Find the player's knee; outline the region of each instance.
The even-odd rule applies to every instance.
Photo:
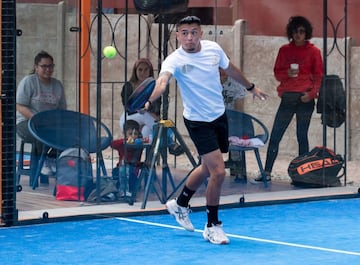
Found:
[[[224,179],[226,174],[225,169],[219,169],[214,172],[213,173],[213,179],[218,182],[222,183]]]

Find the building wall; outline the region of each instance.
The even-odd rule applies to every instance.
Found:
[[[253,35],[282,36],[284,33],[284,28],[289,17],[295,15],[302,15],[308,17],[313,23],[315,36],[319,37],[323,37],[323,24],[324,2],[327,2],[327,9],[325,9],[328,16],[328,36],[334,37],[334,29],[329,25],[333,24],[335,26],[340,25],[336,33],[338,37],[344,37],[344,11],[347,10],[348,16],[348,36],[352,37],[358,47],[360,40],[360,33],[357,28],[360,23],[360,18],[358,15],[360,12],[360,1],[356,0],[304,0],[300,1],[290,0],[219,0],[215,1],[201,0],[189,0],[188,11],[190,13],[196,9],[203,8],[208,8],[214,13],[211,21],[220,25],[232,25],[237,19],[244,19],[248,21],[248,34]],[[120,13],[124,12],[126,1],[110,0],[102,0],[103,8],[115,8],[115,12]],[[60,0],[18,0],[17,3],[39,3],[56,4],[62,1]],[[128,0],[128,9],[130,13],[136,13],[133,1]],[[68,5],[75,6],[79,0],[63,0]],[[92,0],[95,6],[98,1]]]
[[[18,28],[23,30],[23,35],[18,38],[17,47],[17,81],[29,72],[33,65],[33,58],[38,51],[42,49],[49,51],[55,58],[56,70],[55,75],[63,82],[65,86],[70,109],[78,109],[78,68],[80,59],[78,45],[79,35],[69,30],[71,26],[76,26],[77,21],[76,14],[68,11],[63,5],[39,5],[17,4],[17,20]],[[100,58],[102,65],[101,103],[102,119],[109,127],[116,138],[121,136],[118,121],[120,115],[123,111],[120,98],[121,88],[126,76],[130,76],[133,63],[137,57],[149,57],[158,71],[159,52],[158,35],[159,31],[158,24],[152,22],[152,17],[142,17],[139,23],[139,18],[136,14],[129,16],[127,60],[124,56],[126,51],[125,38],[125,18],[117,14],[108,16],[104,20],[102,46],[110,45],[113,40],[120,54],[113,59]],[[278,48],[287,41],[284,37],[274,36],[261,36],[244,34],[250,26],[248,22],[240,20],[231,26],[203,26],[204,34],[203,38],[217,41],[224,49],[236,65],[240,66],[248,78],[270,95],[270,99],[265,102],[254,100],[249,94],[246,98],[245,111],[254,115],[264,122],[270,130],[279,101],[276,92],[277,82],[274,78],[272,70]],[[352,46],[348,40],[349,61],[348,67],[350,75],[347,89],[349,98],[349,104],[348,108],[349,118],[347,133],[349,159],[360,160],[359,135],[360,125],[357,117],[360,111],[357,103],[360,96],[360,75],[358,66],[360,62],[360,49]],[[90,35],[91,63],[90,105],[92,115],[96,115],[97,93],[97,56],[97,25],[93,22]],[[182,108],[180,96],[172,82],[170,92],[169,118],[176,121],[178,130],[183,134],[189,146],[193,148],[181,119]],[[295,123],[293,122],[285,135],[280,147],[282,154],[297,156],[297,145],[295,135]],[[344,73],[345,63],[343,57],[336,49],[328,58],[329,64],[328,72],[345,78]],[[322,127],[319,114],[314,113],[310,129],[310,143],[311,147],[322,144]],[[336,148],[339,153],[344,153],[345,134],[344,125],[335,131],[327,130],[330,148],[336,135]],[[174,33],[172,31],[169,44],[169,52],[176,48]],[[345,39],[337,39],[338,48],[343,52],[345,47]],[[322,38],[313,38],[314,43],[322,49]],[[329,43],[333,43],[333,39],[329,39]],[[111,39],[113,31],[115,38]],[[139,28],[143,29],[138,33]]]
[[[323,36],[323,17],[324,11],[323,0],[305,0],[299,1],[277,0],[240,0],[236,2],[237,17],[246,19],[249,23],[249,34],[260,35],[265,35],[280,36],[284,35],[285,26],[290,16],[297,15],[301,15],[306,17],[313,22],[315,36],[319,37]],[[356,29],[359,21],[358,14],[360,7],[359,2],[355,0],[348,0],[348,27],[349,35],[354,36],[358,34]],[[335,25],[344,17],[344,0],[327,0],[327,12],[328,16]],[[344,33],[343,26],[338,33],[343,35]],[[332,32],[329,31],[329,36],[332,36]]]

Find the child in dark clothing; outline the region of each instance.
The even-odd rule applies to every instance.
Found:
[[[119,176],[120,186],[119,188],[120,192],[120,197],[131,197],[133,192],[135,191],[137,179],[140,167],[140,162],[143,149],[142,144],[142,140],[140,137],[140,126],[136,121],[132,120],[127,120],[124,127],[125,137],[126,138],[115,140],[110,144],[112,148],[118,151],[119,156],[119,160],[113,174]],[[118,173],[114,172],[118,171]]]

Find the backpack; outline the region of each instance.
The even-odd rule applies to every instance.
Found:
[[[85,201],[90,191],[91,187],[93,183],[92,172],[92,167],[90,159],[89,154],[85,149],[81,148],[69,148],[64,150],[57,159],[56,188],[56,200]]]
[[[317,102],[317,113],[322,113],[321,117],[322,123],[330,127],[336,128],[342,125],[346,118],[346,95],[340,77],[336,75],[328,75],[324,77],[323,82],[320,89],[319,96]]]
[[[307,153],[297,157],[290,162],[288,169],[288,173],[292,181],[292,185],[300,187],[307,187],[312,188],[340,186],[340,179],[343,175],[339,175],[340,170],[344,168],[344,161],[341,155],[335,154],[333,150],[322,146],[317,146]]]

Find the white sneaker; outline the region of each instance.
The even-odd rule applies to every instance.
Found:
[[[205,229],[204,227],[203,235],[204,239],[214,244],[227,244],[231,241],[229,239],[224,232],[222,228],[222,223],[215,225],[213,223],[211,227],[207,227],[207,224],[205,224]]]
[[[55,161],[54,159],[46,158],[46,160],[44,162],[43,166],[41,170],[41,174],[47,176],[54,176],[56,173],[56,166]]]
[[[250,183],[255,184],[259,184],[264,183],[262,175],[260,174],[259,176],[253,179],[250,179]],[[266,176],[266,180],[267,182],[271,182],[271,176],[270,174],[265,172]]]
[[[48,165],[44,164],[42,168],[40,173],[43,175],[47,176],[51,176],[53,175],[53,171],[52,170]]]
[[[166,203],[166,207],[169,213],[175,217],[177,222],[184,228],[189,231],[194,231],[194,227],[191,222],[189,218],[189,214],[191,211],[189,207],[182,207],[178,205],[176,199],[172,199]]]
[[[128,191],[124,192],[125,191],[120,191],[119,194],[119,196],[123,198],[124,197],[132,197],[132,193]]]

